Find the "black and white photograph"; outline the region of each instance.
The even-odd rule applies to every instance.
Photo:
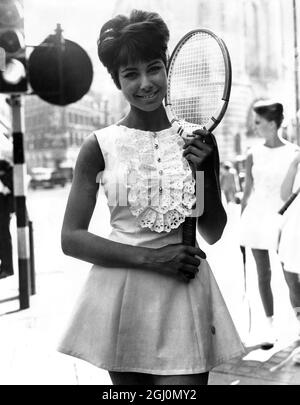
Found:
[[[0,386],[89,386],[98,387],[97,400],[124,400],[131,403],[146,399],[161,401],[200,399],[204,386],[300,386],[300,380],[300,39],[300,0],[295,0],[48,0],[0,0]]]

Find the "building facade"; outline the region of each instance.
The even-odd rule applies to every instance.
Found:
[[[290,140],[296,141],[296,131],[294,125],[294,119],[296,115],[294,63],[294,53],[293,6],[292,1],[272,0],[212,0],[208,2],[204,0],[199,0],[197,13],[199,25],[204,25],[219,33],[224,39],[231,55],[233,75],[231,97],[226,115],[216,133],[223,159],[231,159],[238,154],[246,152],[247,148],[257,141],[253,125],[252,108],[254,102],[261,98],[270,98],[275,99],[283,103],[285,111],[284,131],[288,130]]]
[[[113,14],[122,13],[127,13],[133,8],[139,8],[158,12],[166,21],[170,30],[170,53],[182,35],[196,27],[207,28],[220,35],[224,40],[231,56],[233,77],[230,101],[226,114],[220,125],[214,132],[217,138],[222,160],[234,159],[236,155],[245,153],[248,147],[257,141],[253,127],[252,112],[252,105],[258,98],[273,98],[283,102],[285,109],[285,129],[290,140],[296,141],[295,120],[296,113],[295,90],[293,4],[292,0],[189,0],[182,2],[166,0],[118,0]]]
[[[77,156],[81,145],[84,140],[92,131],[106,126],[111,122],[111,118],[108,108],[108,101],[97,94],[90,92],[80,100],[73,104],[62,107],[57,106],[47,103],[35,96],[26,97],[25,104],[25,143],[27,166],[29,170],[34,167],[54,167],[65,166],[74,167]]]

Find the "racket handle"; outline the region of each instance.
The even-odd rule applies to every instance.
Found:
[[[284,213],[295,199],[298,195],[300,192],[300,188],[294,193],[292,193],[288,199],[278,212],[281,215],[285,214]]]
[[[195,217],[186,217],[183,226],[183,243],[184,245],[193,246],[193,248],[196,244],[196,222],[197,218]]]

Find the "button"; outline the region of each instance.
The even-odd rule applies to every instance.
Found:
[[[162,193],[162,187],[159,187],[159,192]]]
[[[216,330],[214,326],[213,326],[211,326],[211,331],[214,336],[216,332]]]
[[[155,146],[155,149],[158,149],[159,145],[158,147],[158,144],[153,145]]]
[[[159,170],[159,174],[162,175],[163,174],[163,170]]]
[[[161,162],[161,158],[158,158],[157,161],[160,162]]]

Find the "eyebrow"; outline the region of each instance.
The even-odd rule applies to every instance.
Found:
[[[121,73],[125,73],[130,71],[134,71],[137,69],[133,67],[126,67],[125,69],[121,70],[120,74]]]
[[[120,73],[124,73],[137,70],[137,68],[132,66],[128,66],[122,70],[121,71]],[[158,63],[160,63],[160,59],[157,59],[157,60],[150,62],[149,65],[147,65],[148,68],[153,66],[154,65]]]

